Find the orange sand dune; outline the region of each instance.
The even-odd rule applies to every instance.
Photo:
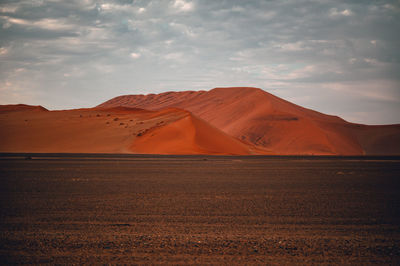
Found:
[[[48,111],[47,109],[41,106],[34,106],[22,104],[18,104],[14,105],[0,105],[0,112],[5,113],[3,112],[8,112],[25,111]]]
[[[148,133],[135,141],[131,147],[132,150],[144,153],[169,154],[219,154],[242,155],[253,154],[256,152],[251,150],[249,146],[213,127],[200,119],[195,117],[186,111],[186,115],[180,119],[163,127],[151,129]]]
[[[123,107],[83,109],[60,111],[48,111],[43,108],[31,106],[0,106],[0,152],[37,152],[104,153],[151,153],[174,154],[248,154],[252,153],[251,147],[231,137],[193,116],[186,111],[174,108],[165,109],[160,111],[151,111],[135,108],[127,108]],[[184,138],[176,138],[176,136],[184,136]]]
[[[257,88],[217,88],[210,91],[169,92],[160,94],[119,96],[106,102],[95,108],[60,111],[49,111],[41,106],[15,105],[0,106],[0,152],[54,152],[133,153],[189,154],[297,154],[334,155],[352,155],[371,154],[383,155],[400,154],[400,125],[376,126],[361,125],[349,123],[338,117],[327,115],[295,105]]]
[[[169,92],[158,94],[118,96],[98,106],[101,107],[110,107],[121,106],[142,108],[152,110],[157,110],[168,107],[175,107],[185,109],[206,121],[215,127],[234,137],[276,154],[330,154],[349,155],[372,154],[400,154],[400,147],[394,148],[391,140],[398,140],[400,133],[400,125],[388,126],[382,126],[379,130],[369,126],[362,126],[363,130],[359,130],[351,124],[336,116],[331,116],[298,106],[257,88],[236,87],[234,88],[217,88],[210,91],[201,91]],[[369,136],[375,140],[371,145]]]
[[[370,126],[355,124],[349,124],[344,127],[352,133],[363,148],[366,154],[383,155],[400,155],[400,125],[384,125]]]

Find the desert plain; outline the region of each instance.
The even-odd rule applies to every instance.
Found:
[[[3,264],[225,264],[392,264],[400,264],[400,157],[252,156],[166,155],[56,154],[31,154],[3,153],[0,157],[0,259]]]

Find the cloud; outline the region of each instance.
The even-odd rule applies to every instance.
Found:
[[[175,0],[172,6],[180,11],[185,12],[192,11],[194,9],[194,5],[193,2],[189,2],[182,0]]]
[[[375,111],[373,121],[400,122],[395,113],[400,113],[400,106],[397,101],[400,97],[400,57],[398,32],[400,28],[399,9],[396,1],[326,1],[304,0],[268,1],[154,0],[73,0],[69,1],[43,0],[38,1],[21,0],[0,2],[0,82],[1,88],[0,103],[25,102],[30,97],[30,101],[52,108],[66,108],[92,106],[117,95],[141,92],[161,92],[166,90],[207,89],[218,86],[256,86],[323,112],[337,113],[345,117],[364,117],[362,121],[368,123],[368,116],[353,115]]]
[[[0,47],[0,55],[3,55],[7,54],[8,50],[8,49],[4,47]]]
[[[336,17],[345,16],[345,17],[353,15],[353,12],[349,9],[345,9],[340,11],[336,8],[332,8],[330,11],[330,16],[332,17]]]
[[[136,59],[140,58],[141,56],[142,55],[138,53],[134,53],[134,52],[130,54],[131,58]]]

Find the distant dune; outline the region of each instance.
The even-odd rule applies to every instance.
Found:
[[[123,106],[133,106],[150,110],[158,110],[163,108],[172,107],[182,108],[191,112],[227,134],[275,154],[355,155],[370,154],[400,154],[400,125],[382,126],[368,126],[349,123],[338,117],[324,114],[298,106],[257,88],[238,88],[216,88],[210,91],[202,91],[168,92],[159,94],[118,96],[98,106],[102,107]]]
[[[0,112],[3,113],[9,112],[30,111],[48,111],[47,109],[41,106],[34,106],[23,104],[17,104],[15,105],[0,105]]]
[[[70,152],[101,153],[142,153],[165,154],[227,154],[238,155],[259,154],[306,155],[400,155],[400,125],[370,126],[350,123],[336,116],[326,115],[291,103],[257,88],[218,88],[208,91],[167,92],[159,94],[118,96],[94,108],[59,111],[50,111],[40,106],[18,105],[0,105],[0,152]]]

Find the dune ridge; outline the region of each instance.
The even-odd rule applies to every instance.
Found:
[[[384,126],[377,127],[350,123],[337,116],[328,115],[296,105],[257,88],[245,87],[235,87],[231,88],[216,88],[209,91],[199,91],[169,92],[157,94],[141,95],[128,95],[116,97],[99,105],[108,107],[115,106],[133,106],[150,110],[157,110],[168,107],[175,107],[185,109],[226,133],[245,142],[270,151],[276,154],[362,155],[367,154],[400,154],[400,147],[388,139],[399,140],[400,132],[400,125]]]
[[[42,106],[39,105],[37,106],[22,104],[16,104],[14,105],[0,105],[0,112],[4,113],[6,112],[10,112],[27,111],[48,111],[47,109]]]

